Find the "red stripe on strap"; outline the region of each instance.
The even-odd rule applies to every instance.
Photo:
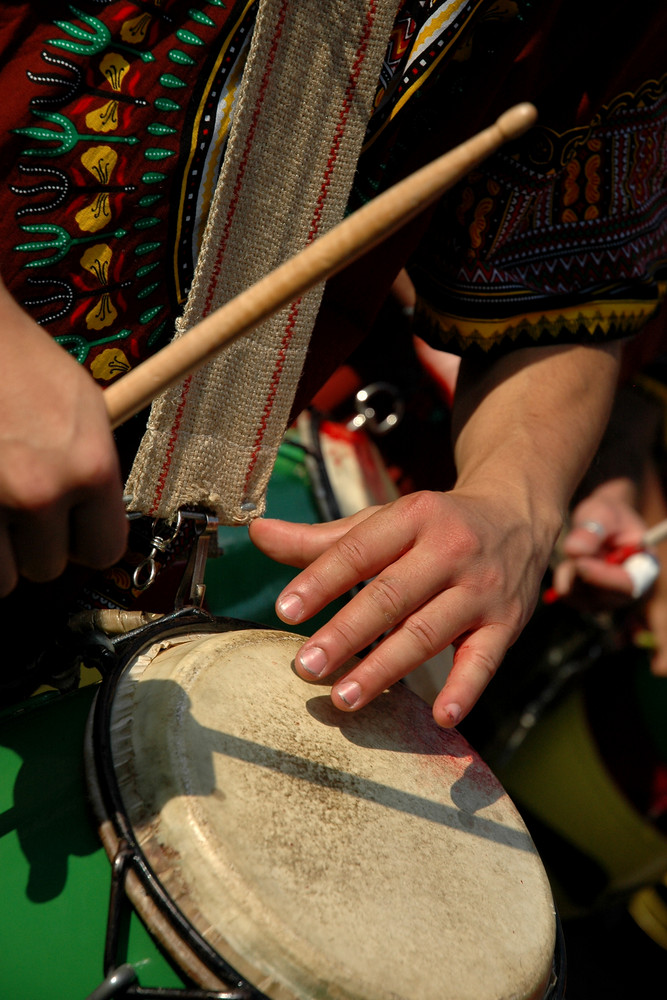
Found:
[[[367,51],[370,36],[377,10],[377,0],[372,0],[367,11],[365,22],[351,71],[348,80],[320,189],[307,238],[306,245],[312,242],[318,234],[325,202],[329,192],[333,173],[352,106],[354,95]],[[274,368],[267,398],[255,439],[253,450],[245,478],[245,491],[249,490],[250,481],[258,460],[267,425],[274,405],[288,350],[295,328],[301,302],[300,297],[292,304]]]
[[[187,401],[187,397],[193,376],[189,376],[183,381],[180,399],[168,443],[164,462],[159,476],[152,507],[149,513],[155,515],[164,492],[167,476],[171,465],[185,406]]]
[[[273,69],[279,42],[283,29],[287,11],[288,0],[283,0],[269,52],[256,103],[239,166],[221,241],[217,251],[205,300],[202,316],[210,314],[216,286],[220,275],[224,255],[226,250],[244,179],[257,126]],[[150,514],[156,514],[162,499],[171,465],[192,380],[192,375],[183,382],[181,396],[172,428],[165,458],[159,478]]]

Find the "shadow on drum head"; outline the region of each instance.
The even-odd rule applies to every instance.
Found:
[[[434,824],[467,831],[475,836],[522,851],[533,852],[532,841],[527,833],[474,813],[502,797],[503,790],[462,740],[451,741],[445,731],[432,732],[426,746],[414,732],[411,739],[396,713],[395,696],[389,691],[358,713],[340,713],[324,695],[309,699],[306,705],[310,717],[327,728],[337,728],[344,738],[357,748],[401,754],[418,754],[424,769],[437,777],[446,765],[448,773],[456,775],[449,789],[452,805],[362,776],[337,763],[335,756],[322,760],[201,725],[191,712],[190,699],[180,685],[170,680],[156,679],[141,682],[145,705],[155,704],[178,718],[189,747],[198,747],[197,759],[187,766],[187,794],[196,797],[212,797],[222,802],[227,794],[215,772],[213,757],[217,755],[309,784],[320,789],[377,804],[392,811],[411,815]],[[160,815],[172,798],[183,795],[183,785],[174,786],[172,774],[155,759],[156,778],[142,788],[141,822],[149,825]],[[434,743],[442,742],[442,747],[434,750]]]
[[[456,819],[456,825],[466,825],[471,815],[500,798],[504,792],[475,757],[470,757],[470,748],[459,742],[443,746],[439,754],[435,754],[431,718],[425,720],[426,731],[430,734],[428,740],[420,739],[420,732],[403,725],[401,716],[391,711],[387,703],[393,701],[390,692],[385,692],[364,708],[354,713],[340,712],[332,703],[329,697],[319,696],[309,699],[305,706],[311,717],[326,726],[338,729],[342,736],[355,746],[427,758],[436,772],[443,770],[438,756],[446,757],[449,769],[453,769],[458,759],[460,774],[448,789],[452,802],[461,810]],[[451,809],[418,796],[406,795],[385,787],[384,794],[378,795],[377,788],[367,787],[365,796],[393,809],[414,814],[438,823],[452,824]],[[484,835],[503,843],[511,843],[518,848],[521,837],[508,837],[506,828],[496,836],[489,824]],[[391,726],[382,725],[387,718],[391,718]]]

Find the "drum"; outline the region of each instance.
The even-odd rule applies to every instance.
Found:
[[[426,703],[399,684],[357,714],[339,713],[330,702],[328,685],[302,682],[291,666],[302,637],[270,629],[239,627],[201,615],[200,625],[149,626],[100,688],[89,724],[86,743],[87,778],[102,840],[118,878],[149,929],[185,975],[202,989],[277,1000],[390,1000],[484,1000],[505,997],[539,998],[563,994],[557,926],[549,883],[527,830],[505,791],[461,735],[435,727]],[[123,964],[119,934],[110,933],[117,955],[106,954],[109,977]]]
[[[600,642],[590,645],[583,670],[573,670],[570,681],[530,722],[516,742],[494,758],[485,754],[526,819],[547,868],[562,918],[582,917],[629,896],[638,889],[659,881],[667,870],[667,743],[664,719],[667,708],[667,680],[652,676],[644,651],[628,646],[606,651]],[[558,645],[546,646],[553,664],[558,662]],[[513,658],[526,653],[520,642],[512,653]],[[502,671],[511,673],[514,662],[505,663]],[[561,667],[566,675],[569,661],[565,655]],[[548,634],[543,621],[542,639]]]

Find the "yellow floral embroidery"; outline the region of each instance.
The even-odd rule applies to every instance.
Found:
[[[111,248],[106,244],[96,244],[87,249],[80,259],[80,263],[83,268],[95,275],[102,286],[108,283],[109,267],[112,255]]]
[[[104,292],[93,309],[86,314],[86,325],[88,329],[100,330],[111,325],[117,317],[118,313],[108,292]]]
[[[80,261],[82,267],[94,275],[102,286],[108,285],[109,269],[112,253],[109,246],[105,244],[96,244],[85,252]],[[109,326],[116,320],[118,313],[109,292],[104,291],[94,306],[85,316],[87,329],[98,330],[103,329]]]
[[[121,30],[121,37],[123,41],[129,44],[140,44],[144,40],[152,19],[151,15],[147,13],[142,14],[123,23]]]
[[[88,113],[85,120],[88,128],[95,132],[107,132],[116,130],[118,126],[118,100],[111,99],[102,106]],[[123,57],[116,53],[111,53],[104,58],[100,65],[100,69],[114,91],[121,92],[123,79],[129,69],[129,63]]]
[[[95,232],[107,226],[111,220],[112,215],[110,205],[109,192],[101,191],[95,197],[92,202],[77,213],[75,217],[77,223],[81,230],[88,232]],[[100,146],[89,149],[81,158],[82,165],[93,174],[101,185],[108,185],[117,161],[117,154],[108,146]]]
[[[95,358],[91,364],[90,369],[93,376],[96,380],[104,381],[108,381],[130,370],[131,366],[124,352],[118,348],[111,348],[103,351]]]

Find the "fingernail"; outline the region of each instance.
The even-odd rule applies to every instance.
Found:
[[[327,665],[327,658],[325,652],[319,647],[315,646],[300,650],[297,658],[299,665],[314,677],[320,677]]]
[[[452,725],[457,725],[462,715],[462,711],[461,706],[455,703],[453,703],[446,706],[445,711],[449,716],[452,721]]]
[[[349,708],[353,708],[359,700],[361,696],[361,686],[355,681],[344,681],[335,688],[336,693]]]
[[[608,532],[600,522],[592,520],[587,520],[574,527],[585,531],[591,534],[595,535],[599,538],[605,538]]]
[[[279,616],[290,621],[296,622],[303,616],[304,612],[303,602],[297,594],[287,594],[279,599],[276,605]]]

